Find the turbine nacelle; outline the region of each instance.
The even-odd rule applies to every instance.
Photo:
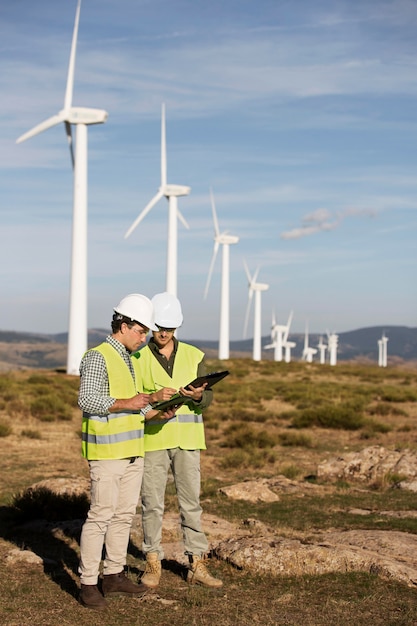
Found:
[[[251,291],[265,291],[269,289],[269,285],[264,283],[250,283],[249,286]]]
[[[224,245],[228,245],[235,244],[239,242],[239,237],[235,236],[229,235],[226,233],[222,233],[214,238],[217,243]]]
[[[271,328],[272,332],[279,333],[285,333],[287,330],[287,326],[274,324]]]
[[[166,197],[180,197],[189,195],[192,189],[188,186],[179,185],[171,184],[167,184],[160,188],[162,194]]]
[[[65,121],[71,124],[82,124],[91,125],[96,124],[105,123],[108,118],[108,112],[104,110],[100,109],[96,109],[83,107],[71,107],[71,109],[67,112],[64,110],[59,113],[65,116]]]

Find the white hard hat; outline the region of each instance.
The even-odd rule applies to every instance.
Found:
[[[168,328],[176,328],[180,327],[183,321],[183,316],[180,302],[175,296],[167,292],[163,292],[155,295],[152,299],[152,303],[154,308],[154,316],[155,324],[161,327]]]
[[[114,309],[114,311],[152,330],[157,330],[154,320],[154,309],[151,300],[142,294],[129,294],[121,300],[119,304]]]

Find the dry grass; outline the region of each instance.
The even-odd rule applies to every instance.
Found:
[[[87,466],[80,454],[80,417],[76,405],[77,379],[46,370],[41,372],[11,372],[0,376],[0,423],[5,426],[4,436],[0,435],[0,622],[6,626],[74,625],[105,626],[146,624],[219,625],[250,624],[306,626],[337,625],[417,625],[417,594],[415,590],[365,574],[329,575],[296,579],[259,577],[216,561],[209,566],[226,583],[221,591],[188,587],[184,580],[182,568],[174,563],[165,563],[161,587],[145,601],[130,599],[114,599],[105,615],[97,615],[80,607],[76,601],[77,585],[78,533],[63,533],[59,538],[42,532],[38,534],[16,525],[13,516],[14,497],[35,482],[50,477],[88,476]],[[417,448],[417,370],[403,367],[382,369],[377,367],[346,364],[334,368],[306,363],[281,364],[238,359],[225,363],[211,359],[208,364],[211,371],[228,368],[232,374],[216,387],[215,399],[206,416],[208,450],[202,455],[203,501],[205,511],[232,519],[240,519],[248,514],[288,533],[301,529],[377,524],[373,518],[347,520],[344,510],[349,506],[360,508],[366,501],[375,511],[391,509],[417,509],[413,497],[383,484],[378,490],[360,493],[346,485],[336,485],[325,490],[322,497],[285,497],[278,503],[249,508],[243,503],[229,503],[217,495],[218,486],[245,479],[282,473],[301,479],[315,474],[317,464],[330,455],[379,444],[389,448]],[[337,428],[323,428],[316,424],[300,429],[294,427],[294,417],[309,408],[343,407],[347,403],[359,406],[364,422],[357,430],[350,430],[339,424]],[[31,548],[44,559],[44,565],[8,565],[4,557],[15,546]],[[129,574],[134,580],[144,564],[139,546],[132,545],[129,554]],[[417,532],[416,520],[387,518],[384,528]],[[60,400],[53,411],[32,412],[33,400],[50,405],[51,393]],[[168,510],[176,506],[174,492],[169,488],[166,500]],[[371,424],[382,424],[387,427],[383,433]]]

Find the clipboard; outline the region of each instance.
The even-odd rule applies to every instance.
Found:
[[[192,382],[185,386],[185,389],[189,390],[190,387],[199,387],[203,385],[203,384],[207,382],[206,390],[211,389],[212,386],[224,378],[229,375],[229,371],[226,370],[224,371],[210,373],[204,376],[198,377],[192,381]]]
[[[206,390],[210,389],[214,385],[224,378],[229,375],[229,371],[225,370],[225,371],[210,373],[204,376],[198,377],[186,385],[185,388],[188,389],[192,386],[197,388],[207,382]],[[192,400],[186,396],[176,393],[170,399],[152,404],[153,409],[160,411],[164,411],[175,406],[179,407]]]

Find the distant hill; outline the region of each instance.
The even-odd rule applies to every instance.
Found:
[[[0,372],[14,369],[41,368],[51,369],[64,368],[66,361],[66,353],[67,333],[43,334],[9,331],[0,331]],[[347,332],[339,334],[338,361],[363,360],[378,362],[378,341],[384,332],[388,340],[388,363],[403,361],[417,361],[417,329],[403,326],[376,326]],[[251,357],[253,339],[230,342],[230,352],[231,358]],[[180,337],[183,341],[194,344],[202,349],[209,358],[217,357],[218,342],[198,339],[190,340]],[[105,329],[90,329],[88,333],[88,347],[96,345],[106,337],[109,331]],[[304,334],[290,334],[290,340],[296,342],[296,346],[292,351],[292,358],[297,361],[301,358],[304,342]],[[320,337],[319,334],[310,333],[309,340],[310,347],[316,347]],[[273,350],[263,350],[262,359],[273,359]],[[262,346],[270,344],[270,335],[262,337]],[[323,335],[324,342],[328,339]]]
[[[343,361],[361,359],[378,360],[378,341],[384,332],[388,340],[388,360],[391,356],[405,361],[417,360],[417,328],[411,328],[403,326],[375,326],[338,334],[339,340],[337,359]],[[252,352],[253,339],[230,342],[230,352],[234,354],[239,353],[245,353],[250,356]],[[294,359],[301,359],[304,343],[304,334],[295,334],[290,334],[290,340],[296,342],[296,347],[292,350],[291,354]],[[196,345],[208,353],[217,353],[218,342],[214,341],[192,340],[188,342]],[[321,335],[325,344],[328,338],[324,335],[309,333],[309,347],[316,347]],[[273,358],[273,350],[263,350],[262,358]],[[262,346],[270,344],[271,340],[270,336],[263,336],[262,341]]]

